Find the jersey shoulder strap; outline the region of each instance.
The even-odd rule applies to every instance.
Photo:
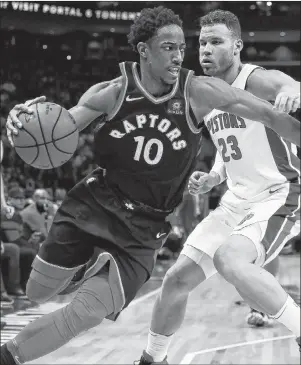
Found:
[[[123,62],[119,64],[119,65],[121,73],[121,76],[123,76],[123,81],[122,88],[113,110],[112,111],[107,117],[106,120],[108,121],[113,119],[116,115],[120,109],[123,103],[128,89],[129,81],[129,75],[127,71],[126,62]]]
[[[237,76],[233,83],[232,82],[231,86],[242,89],[245,89],[248,78],[253,71],[258,68],[262,68],[260,66],[251,64],[244,64],[243,67],[240,72]]]
[[[127,79],[128,84],[127,85],[127,91],[130,93],[135,91],[136,89],[138,92],[138,89],[136,85],[133,71],[134,63],[134,62],[125,61],[120,64],[120,67],[122,71]]]

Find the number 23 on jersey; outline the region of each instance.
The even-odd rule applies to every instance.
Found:
[[[239,160],[242,158],[242,154],[240,148],[239,149],[237,138],[233,135],[229,135],[226,139],[222,138],[218,138],[218,143],[221,148],[221,152],[222,156],[224,162],[228,162],[232,159],[231,158],[235,160]]]

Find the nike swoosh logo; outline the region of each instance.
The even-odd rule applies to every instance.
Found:
[[[281,190],[283,188],[281,187],[279,188],[278,186],[278,188],[274,188],[273,190],[272,187],[269,191],[270,194],[272,194],[276,192]]]
[[[162,236],[167,234],[166,233],[158,233],[156,236],[157,240],[158,239]]]
[[[129,96],[127,96],[126,99],[126,101],[130,102],[133,101],[142,99],[145,97],[137,97],[133,98]]]

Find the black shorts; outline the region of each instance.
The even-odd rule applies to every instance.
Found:
[[[141,204],[124,199],[119,196],[107,185],[102,169],[97,169],[74,187],[68,194],[58,211],[55,217],[46,241],[42,244],[38,256],[49,264],[65,268],[73,268],[78,266],[85,265],[86,271],[93,272],[96,263],[100,261],[109,262],[112,286],[119,280],[121,284],[119,290],[123,291],[124,299],[123,308],[127,306],[141,287],[149,278],[154,267],[157,250],[161,248],[170,231],[171,227],[166,218],[170,212],[159,211]]]

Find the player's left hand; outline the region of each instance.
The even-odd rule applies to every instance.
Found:
[[[216,185],[217,185],[216,176],[212,176],[214,175],[199,171],[195,171],[190,177],[189,179],[188,186],[188,190],[191,195],[193,195],[204,194],[208,192]]]
[[[300,108],[300,93],[282,92],[280,92],[277,96],[274,104],[274,108],[281,112],[289,113],[293,113],[297,111],[296,110]]]

